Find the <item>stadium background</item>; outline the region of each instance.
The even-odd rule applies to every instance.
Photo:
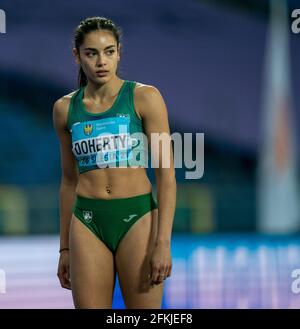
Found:
[[[258,197],[260,152],[264,137],[263,116],[267,91],[266,65],[272,60],[268,48],[270,37],[270,3],[266,0],[231,0],[215,1],[193,0],[109,1],[101,3],[93,0],[67,2],[57,1],[12,1],[3,0],[0,6],[6,12],[6,34],[0,34],[0,110],[1,118],[0,141],[1,156],[0,169],[0,289],[0,308],[73,308],[70,292],[61,289],[56,276],[59,225],[58,194],[61,173],[58,141],[52,125],[52,107],[55,100],[77,88],[77,69],[71,53],[73,30],[80,21],[89,16],[103,16],[111,18],[124,31],[120,73],[122,78],[154,85],[162,92],[168,108],[171,132],[205,134],[205,166],[203,178],[196,180],[187,180],[184,172],[196,169],[176,168],[178,188],[172,240],[173,275],[167,280],[163,303],[163,308],[299,308],[300,295],[292,291],[292,272],[300,266],[300,214],[289,227],[288,218],[278,219],[288,224],[280,230],[276,230],[276,220],[263,230]],[[290,119],[288,129],[295,134],[295,141],[300,141],[300,102],[297,94],[300,84],[300,50],[299,35],[290,32],[291,10],[300,6],[299,1],[288,1],[287,32],[289,43],[277,44],[278,53],[284,44],[290,60],[285,62],[291,98],[289,109]],[[296,160],[296,185],[299,186],[299,161],[300,142],[295,144],[292,150]],[[117,285],[113,305],[117,308],[124,307],[120,291]],[[155,186],[153,171],[148,169],[149,176]],[[282,208],[290,209],[286,203]]]

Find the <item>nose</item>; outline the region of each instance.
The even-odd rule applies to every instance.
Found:
[[[104,56],[103,54],[99,54],[97,60],[97,64],[96,62],[97,67],[101,67],[106,65],[105,61]]]

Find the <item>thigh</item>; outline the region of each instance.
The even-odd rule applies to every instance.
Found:
[[[143,216],[132,226],[120,242],[115,255],[116,270],[117,269],[120,287],[121,288],[125,304],[127,308],[160,308],[162,303],[163,287],[164,283],[157,285],[151,285],[148,276],[151,270],[150,265],[151,256],[156,238],[158,225],[158,210],[154,209]]]
[[[115,273],[113,256],[111,252],[100,239],[73,214],[70,227],[70,275],[72,291],[75,308],[112,308],[112,300],[115,281]]]

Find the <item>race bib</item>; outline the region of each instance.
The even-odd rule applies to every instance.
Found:
[[[80,167],[94,166],[95,165],[100,168],[108,167],[116,167],[116,163],[126,161],[132,158],[132,143],[129,126],[130,121],[130,117],[109,117],[111,118],[100,119],[89,121],[75,123],[72,127],[72,150],[78,161]]]

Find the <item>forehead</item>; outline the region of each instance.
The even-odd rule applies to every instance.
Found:
[[[101,30],[96,30],[98,31],[93,31],[87,34],[84,39],[83,45],[84,47],[99,48],[105,48],[106,46],[113,45],[117,45],[117,43],[114,36],[111,31]]]

